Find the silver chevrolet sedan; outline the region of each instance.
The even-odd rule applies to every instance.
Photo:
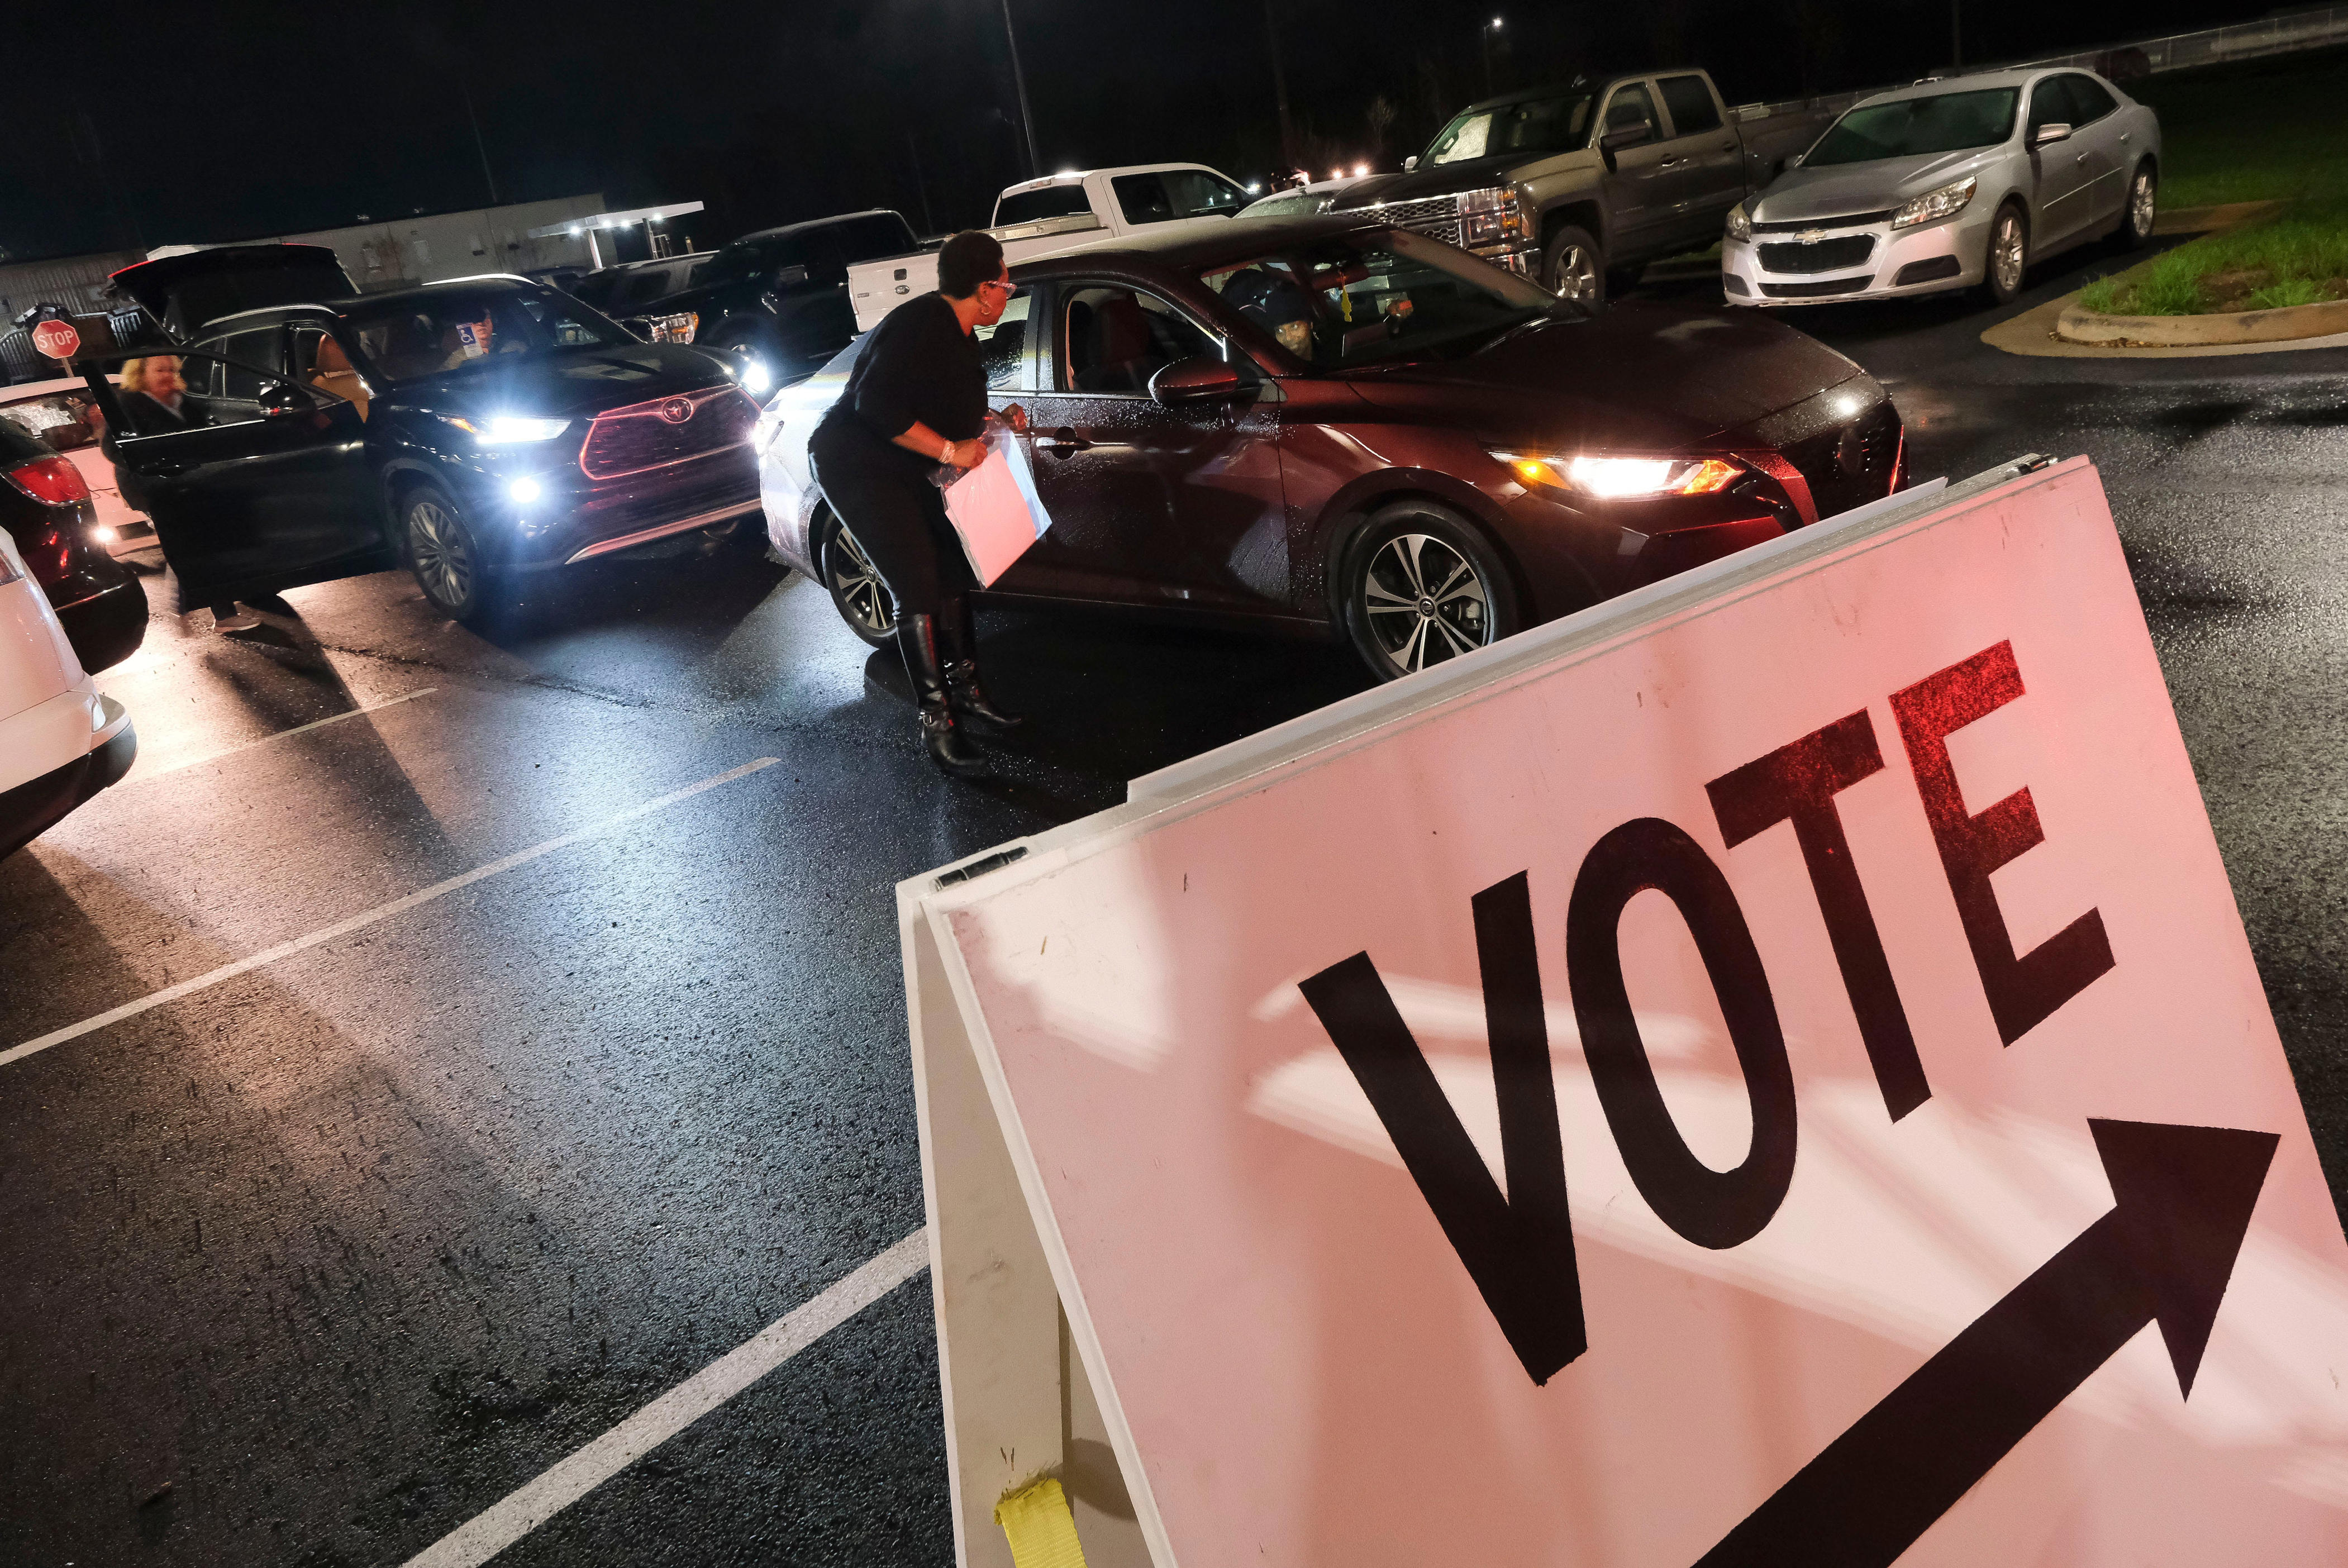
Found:
[[[2151,232],[2161,151],[2157,115],[2095,73],[2065,68],[2012,70],[1930,81],[1866,99],[1847,111],[1767,188],[1729,212],[1722,250],[1722,282],[1730,305],[1776,306],[1920,294],[1978,286],[1997,304],[2019,294],[2027,264],[2075,245],[2105,238],[2132,248]]]

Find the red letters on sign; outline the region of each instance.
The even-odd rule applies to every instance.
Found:
[[[1947,751],[1946,737],[2025,694],[2010,642],[2003,642],[1893,695],[1890,700],[1967,938],[2002,1041],[2009,1046],[2113,966],[2114,961],[2099,913],[2093,908],[2029,954],[2017,955],[1990,882],[1991,873],[2044,841],[2043,830],[2028,789],[2020,789],[1977,814],[1967,814]]]

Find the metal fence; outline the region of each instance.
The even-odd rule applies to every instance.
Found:
[[[2311,10],[2220,27],[2100,47],[2072,54],[1968,67],[1963,74],[1996,70],[2075,67],[2093,70],[2114,81],[2124,82],[2163,72],[2348,44],[2348,5]],[[1740,123],[1795,113],[1837,113],[1874,94],[1894,89],[1889,85],[1846,93],[1741,106],[1730,111]]]

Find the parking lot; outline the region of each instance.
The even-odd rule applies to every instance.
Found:
[[[993,615],[981,627],[1000,695],[1037,716],[988,781],[950,783],[916,749],[902,669],[852,638],[820,590],[748,550],[606,566],[476,634],[434,615],[404,573],[292,591],[241,641],[158,614],[143,652],[99,679],[137,717],[142,752],[131,778],[0,866],[0,994],[14,1036],[0,1043],[0,1377],[11,1478],[0,1555],[18,1563],[398,1563],[467,1529],[471,1520],[919,1230],[923,1214],[891,885],[933,864],[1121,800],[1123,780],[1358,690],[1365,678],[1347,651],[1100,618]],[[2147,362],[2012,357],[1978,342],[1992,317],[1969,304],[1929,303],[1821,312],[1803,323],[1885,380],[1908,422],[1910,473],[1961,477],[2025,451],[2091,455],[2101,469],[2284,1038],[2338,1191],[2348,1139],[2339,822],[2348,736],[2348,572],[2338,549],[2348,350]],[[952,1559],[927,1277],[917,1273],[505,1549],[499,1563],[944,1563]],[[2075,288],[2108,261],[2081,254],[2035,275],[2013,315]]]

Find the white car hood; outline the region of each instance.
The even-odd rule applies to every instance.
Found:
[[[1817,169],[1799,167],[1787,170],[1748,207],[1748,215],[1754,222],[1797,222],[1896,209],[1909,200],[1966,177],[2003,155],[2003,146],[1828,166]]]

